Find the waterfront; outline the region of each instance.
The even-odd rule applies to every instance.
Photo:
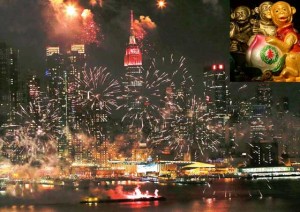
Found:
[[[169,184],[145,183],[129,181],[109,182],[105,184],[89,183],[85,182],[88,187],[81,185],[77,188],[68,186],[56,186],[52,187],[40,185],[34,187],[28,186],[12,185],[8,186],[7,194],[1,194],[0,201],[0,211],[37,211],[41,212],[56,211],[155,211],[258,211],[296,211],[300,205],[296,198],[300,195],[300,184],[299,179],[287,180],[268,180],[266,179],[256,180],[226,179],[214,179],[210,181],[208,185],[191,185]],[[159,189],[159,194],[166,197],[167,201],[151,202],[116,203],[96,204],[79,204],[80,200],[87,195],[97,195],[101,197],[108,196],[116,196],[123,192],[133,192],[138,185],[143,193],[149,190],[149,194],[153,193],[155,189]],[[11,190],[15,186],[15,191]]]

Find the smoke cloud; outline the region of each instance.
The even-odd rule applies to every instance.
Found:
[[[139,20],[136,19],[134,22],[134,31],[135,35],[139,40],[143,40],[147,33],[148,32],[155,29],[156,28],[156,24],[153,22],[149,16],[140,16]]]

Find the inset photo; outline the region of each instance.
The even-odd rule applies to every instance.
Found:
[[[300,82],[300,2],[296,0],[278,1],[267,1],[259,0],[255,1],[249,0],[244,1],[236,0],[230,0],[230,29],[229,33],[230,37],[230,80],[233,82],[253,82],[257,81],[280,82]]]

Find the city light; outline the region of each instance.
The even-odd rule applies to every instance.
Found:
[[[213,71],[218,70],[223,70],[224,69],[224,65],[222,64],[213,64],[212,66],[212,70],[215,70]]]

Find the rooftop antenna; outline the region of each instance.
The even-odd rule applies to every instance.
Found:
[[[133,10],[131,10],[131,15],[130,13],[131,17],[131,25],[130,29],[131,31],[131,35],[135,35],[134,34],[133,22],[134,24],[133,20],[134,22],[133,17]]]

